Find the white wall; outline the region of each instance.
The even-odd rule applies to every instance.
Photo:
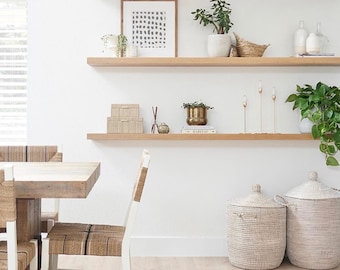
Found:
[[[319,81],[334,85],[340,85],[339,67],[310,67],[166,68],[94,68],[86,64],[86,57],[102,55],[101,35],[120,32],[120,0],[67,0],[51,1],[35,0],[29,2],[29,75],[28,142],[32,144],[63,144],[65,161],[100,161],[102,165],[101,176],[87,199],[63,200],[61,206],[61,220],[72,221],[114,223],[123,221],[141,154],[143,148],[148,148],[152,157],[148,180],[134,234],[133,255],[184,255],[225,256],[227,252],[225,245],[225,204],[233,198],[249,194],[253,183],[260,183],[266,195],[282,194],[306,180],[309,170],[317,170],[322,181],[331,186],[340,188],[339,168],[327,168],[324,164],[324,157],[318,150],[318,143],[313,141],[87,141],[86,134],[90,132],[106,132],[106,118],[110,113],[110,103],[139,103],[145,122],[145,131],[149,132],[152,121],[152,106],[159,106],[158,122],[167,122],[173,132],[178,133],[185,122],[185,112],[181,107],[182,103],[201,99],[216,109],[209,111],[209,122],[220,132],[238,133],[243,131],[242,97],[246,93],[248,97],[248,132],[259,132],[259,102],[257,90],[258,81],[262,80],[264,91],[263,96],[264,132],[273,132],[271,90],[275,85],[277,93],[277,133],[298,133],[298,115],[285,100],[295,89],[296,84],[314,84]],[[299,20],[303,19],[309,30],[313,31],[318,21],[322,21],[322,29],[330,41],[330,50],[340,56],[339,15],[340,2],[336,0],[287,0],[283,1],[263,0],[231,0],[233,28],[242,38],[261,44],[271,43],[264,56],[291,56],[293,51],[293,35]],[[205,45],[206,36],[212,31],[192,20],[191,11],[201,7],[210,8],[209,0],[179,0],[179,56],[206,56]]]

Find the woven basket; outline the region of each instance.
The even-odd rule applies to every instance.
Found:
[[[299,186],[286,194],[287,204],[288,208],[287,215],[287,254],[291,263],[299,267],[309,269],[331,269],[340,265],[340,193],[317,181],[317,173],[313,172],[310,175],[310,181]]]
[[[262,57],[262,56],[264,52],[270,45],[271,44],[265,45],[260,45],[247,41],[240,37],[234,32],[233,34],[234,34],[236,40],[236,44],[237,52],[240,57]]]
[[[282,262],[284,257],[286,245],[286,208],[280,205],[262,195],[260,189],[262,188],[258,185],[254,185],[253,189],[253,193],[249,196],[243,199],[235,201],[227,205],[227,243],[230,263],[235,266],[244,269],[253,269],[257,270],[277,268]]]

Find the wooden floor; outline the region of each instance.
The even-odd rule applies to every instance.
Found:
[[[132,257],[132,270],[223,270],[235,270],[240,269],[231,265],[226,257]],[[103,257],[79,256],[60,256],[58,269],[71,269],[92,270],[96,269],[105,270],[121,270],[120,262],[120,258]],[[295,267],[286,261],[276,270],[297,270],[302,268]],[[339,267],[332,270],[340,270],[340,265]]]

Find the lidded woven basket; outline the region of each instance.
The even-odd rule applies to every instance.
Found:
[[[227,205],[227,244],[230,263],[235,266],[244,269],[254,269],[258,270],[265,269],[273,269],[279,266],[282,262],[284,257],[286,245],[286,208],[263,195],[261,192],[261,185],[254,185],[252,194],[244,198],[233,201]]]
[[[287,206],[287,254],[291,263],[299,267],[310,269],[331,269],[340,265],[340,193],[318,181],[318,174],[312,171],[309,175],[309,181],[298,186],[290,191],[286,194]]]

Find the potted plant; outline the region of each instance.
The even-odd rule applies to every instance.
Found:
[[[311,85],[306,84],[302,87],[297,85],[296,93],[289,95],[286,102],[294,102],[293,106],[293,110],[300,109],[302,119],[308,118],[313,124],[311,132],[314,139],[320,139],[320,144],[319,148],[321,152],[325,154],[326,162],[327,166],[339,166],[339,163],[335,156],[340,149],[340,89],[335,86],[329,86],[319,81],[314,89]]]
[[[104,48],[107,49],[113,50],[116,57],[124,57],[126,54],[127,42],[127,38],[124,34],[117,35],[108,34],[103,36],[101,38],[104,43]]]
[[[229,8],[230,4],[223,0],[210,0],[211,4],[211,12],[204,9],[195,9],[197,10],[190,13],[194,15],[194,19],[204,26],[211,25],[213,26],[213,32],[217,33],[208,36],[208,55],[212,57],[219,57],[228,56],[230,52],[231,44],[231,37],[228,33],[233,24],[230,19],[230,15],[232,10]]]
[[[209,106],[202,102],[194,101],[196,102],[190,103],[183,103],[182,107],[187,110],[187,117],[186,121],[188,125],[206,125],[208,121],[207,116],[207,112],[209,109],[213,109],[213,107]]]

